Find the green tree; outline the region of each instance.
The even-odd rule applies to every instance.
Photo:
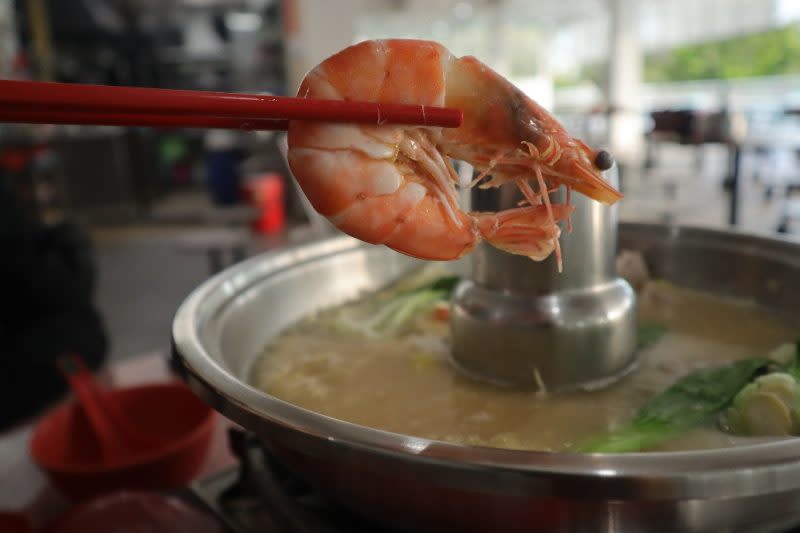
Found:
[[[794,24],[760,33],[739,36],[722,40],[678,48],[662,53],[649,55],[645,58],[644,79],[649,82],[670,81],[681,81],[705,79],[728,79],[800,73],[800,26]]]
[[[792,24],[780,28],[701,44],[681,47],[655,54],[649,54],[645,57],[643,77],[645,82],[666,82],[711,79],[728,79],[792,74],[800,74],[800,24]],[[600,85],[604,85],[606,62],[583,65],[577,80],[559,79],[559,87],[581,81],[591,81]]]

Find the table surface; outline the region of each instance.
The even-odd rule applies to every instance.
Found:
[[[28,453],[28,444],[38,417],[0,434],[0,488],[0,513],[11,513],[25,516],[34,527],[66,508],[65,503],[49,485],[45,476],[32,461]],[[165,382],[176,379],[169,369],[166,353],[154,352],[126,359],[106,367],[98,376],[101,382],[107,386],[119,387],[145,383]],[[212,444],[206,462],[198,476],[203,477],[233,465],[237,462],[228,449],[227,429],[236,425],[221,416],[217,416]]]

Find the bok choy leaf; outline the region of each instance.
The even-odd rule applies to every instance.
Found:
[[[701,369],[687,375],[665,390],[648,401],[627,426],[592,440],[581,447],[580,451],[587,453],[617,453],[638,451],[653,446],[664,440],[711,420],[728,406],[736,395],[759,373],[767,367],[769,360],[760,356],[736,361],[725,366]]]

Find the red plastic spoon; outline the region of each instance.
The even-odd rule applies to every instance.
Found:
[[[111,395],[105,394],[101,389],[83,360],[74,353],[59,358],[58,363],[59,368],[67,380],[78,402],[83,409],[96,436],[105,462],[118,464],[130,458],[143,448],[159,446],[162,439],[144,432],[129,419],[122,408]]]

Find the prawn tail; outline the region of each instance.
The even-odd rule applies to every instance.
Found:
[[[536,261],[541,261],[547,258],[555,249],[557,241],[560,235],[560,229],[556,222],[566,219],[572,214],[574,207],[563,205],[552,205],[553,222],[552,223],[546,206],[542,204],[511,209],[496,213],[473,213],[473,217],[477,220],[477,227],[483,239],[493,246],[508,253],[526,256]]]

